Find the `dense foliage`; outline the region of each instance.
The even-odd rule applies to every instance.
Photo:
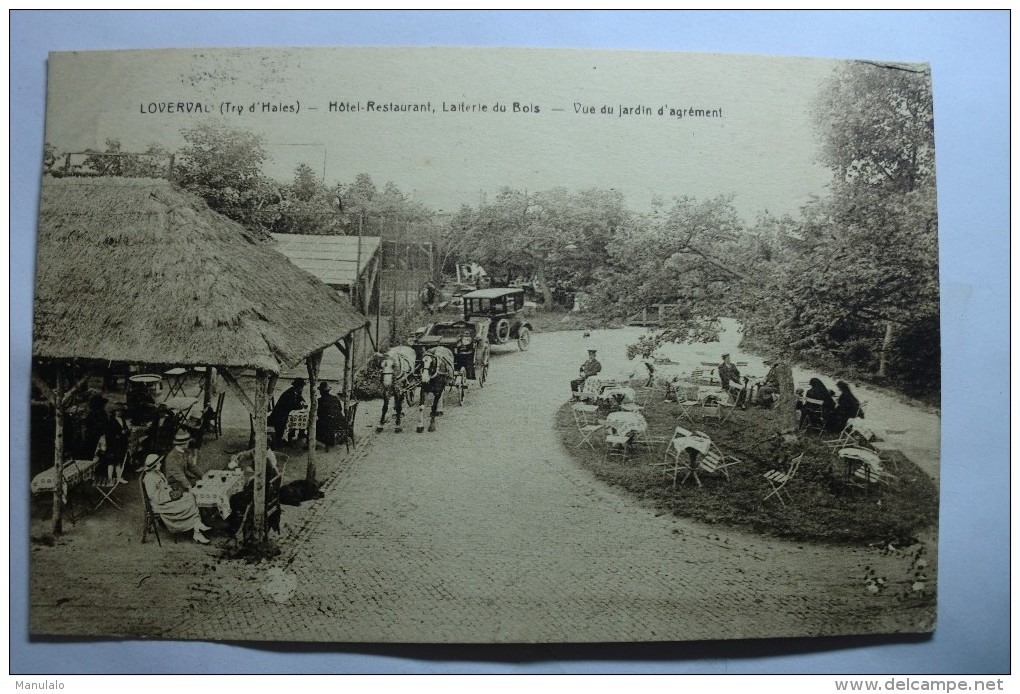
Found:
[[[271,181],[262,173],[267,155],[259,135],[220,124],[206,124],[182,131],[186,145],[174,155],[173,178],[200,195],[215,209],[262,233],[363,234],[431,244],[436,282],[458,262],[480,262],[499,285],[521,280],[538,288],[546,306],[569,305],[576,292],[591,319],[613,324],[655,303],[675,307],[662,331],[632,347],[632,354],[652,352],[662,341],[712,340],[724,315],[742,322],[748,342],[785,362],[813,362],[848,376],[885,380],[912,394],[938,397],[939,389],[939,300],[932,105],[929,74],[920,67],[853,62],[841,65],[818,95],[814,113],[820,161],[833,172],[826,196],[814,198],[795,216],[777,217],[763,211],[752,224],[740,218],[733,193],[700,200],[681,194],[654,203],[649,211],[634,212],[616,190],[501,190],[491,199],[445,212],[428,208],[389,182],[379,188],[368,174],[326,185],[307,164],[298,165],[290,182]],[[91,152],[68,167],[69,158],[46,145],[43,170],[51,175],[166,175],[170,153],[155,145],[138,155],[122,153],[120,142],[109,139],[105,152]]]

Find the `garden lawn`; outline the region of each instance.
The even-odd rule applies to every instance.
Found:
[[[787,463],[779,464],[778,413],[757,408],[735,410],[725,423],[712,419],[679,420],[680,408],[656,392],[642,411],[649,424],[648,435],[667,440],[677,426],[705,432],[723,452],[739,459],[741,464],[728,468],[729,477],[699,471],[703,487],[698,487],[692,478],[674,488],[672,479],[652,464],[662,462],[668,444],[656,442],[650,450],[631,445],[628,461],[605,460],[603,439],[596,433],[594,452],[587,446],[578,446],[579,437],[568,401],[558,412],[556,424],[564,444],[579,463],[603,481],[622,488],[672,514],[705,522],[750,529],[764,535],[849,544],[879,544],[901,546],[914,544],[916,533],[937,522],[938,489],[927,475],[898,451],[882,452],[883,467],[897,477],[889,484],[872,483],[868,489],[844,482],[844,466],[827,440],[836,438],[832,433],[798,432],[797,443],[789,446],[789,456],[805,453],[798,474],[786,487],[792,499],[785,506],[775,497],[764,499],[771,489],[763,473],[776,467],[786,471]]]

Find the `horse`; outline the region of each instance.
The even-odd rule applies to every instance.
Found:
[[[396,413],[394,432],[399,434],[402,430],[401,422],[403,399],[403,391],[409,378],[415,370],[416,356],[415,351],[409,346],[397,346],[390,349],[384,354],[377,354],[377,358],[380,359],[383,406],[379,423],[376,428],[377,433],[383,431],[388,411],[390,396],[394,398],[394,408]]]
[[[425,352],[422,358],[420,369],[421,387],[421,394],[419,402],[419,423],[416,431],[421,434],[424,430],[424,403],[426,393],[432,393],[434,397],[431,409],[430,420],[428,431],[433,433],[436,429],[435,424],[438,409],[445,391],[450,381],[455,377],[454,362],[454,356],[451,350],[445,347],[437,346]]]

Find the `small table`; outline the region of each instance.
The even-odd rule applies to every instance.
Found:
[[[883,481],[888,474],[882,469],[881,460],[877,454],[866,449],[853,447],[839,449],[838,456],[845,464],[845,482],[850,484],[855,473],[864,480],[866,489],[872,480]]]
[[[70,460],[63,465],[63,481],[64,485],[63,496],[65,500],[69,489],[93,478],[95,464],[95,460]],[[31,482],[31,492],[35,494],[54,491],[56,484],[56,467],[51,467],[35,475]]]
[[[606,427],[615,431],[618,435],[629,436],[646,432],[648,427],[647,419],[639,412],[620,411],[609,414],[606,418]]]
[[[231,496],[243,490],[246,482],[245,475],[241,470],[211,470],[191,488],[197,504],[201,508],[217,508],[222,519],[226,519],[231,515],[230,500]]]
[[[168,397],[162,404],[169,409],[174,411],[182,421],[191,409],[198,402],[198,398],[182,396],[178,397]]]
[[[176,395],[185,396],[184,386],[188,373],[188,369],[181,367],[177,367],[164,371],[164,376],[166,376],[169,387],[167,395],[168,400]]]

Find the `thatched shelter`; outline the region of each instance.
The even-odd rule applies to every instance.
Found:
[[[238,224],[210,210],[203,200],[163,180],[102,178],[45,179],[40,204],[35,297],[34,356],[54,364],[107,364],[114,363],[218,367],[229,385],[252,413],[265,412],[266,389],[272,387],[272,377],[306,359],[312,384],[322,350],[335,344],[343,350],[344,339],[367,322],[346,299],[297,266]],[[237,369],[256,371],[255,398],[247,396],[236,381]],[[59,406],[67,398],[58,376],[55,389],[35,379]],[[259,429],[265,429],[264,415],[255,417]],[[259,448],[264,447],[265,436],[256,436]],[[56,465],[62,466],[59,444]],[[314,415],[315,389],[311,388]],[[314,435],[309,450],[314,455]]]

